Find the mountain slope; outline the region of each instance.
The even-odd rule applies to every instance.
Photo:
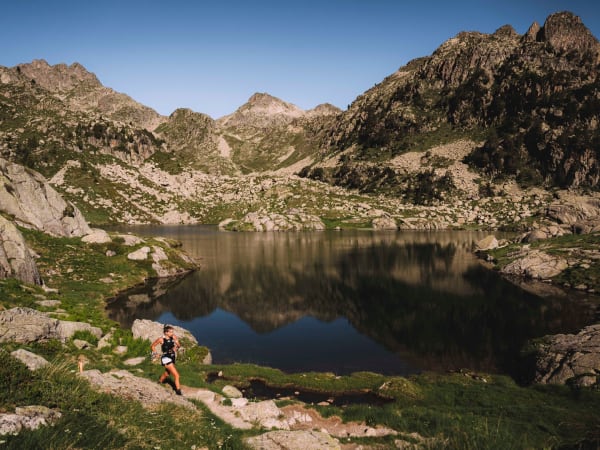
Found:
[[[243,105],[232,114],[219,119],[217,123],[222,138],[231,150],[231,157],[244,173],[284,169],[296,165],[298,171],[302,166],[312,163],[317,150],[319,132],[326,128],[331,119],[341,111],[331,105],[320,105],[308,111],[264,93],[256,93]]]
[[[20,74],[34,81],[38,85],[51,92],[66,103],[70,110],[97,114],[113,120],[132,124],[137,127],[152,130],[166,119],[152,109],[137,102],[125,94],[119,93],[102,85],[95,75],[87,71],[84,67],[77,63],[71,65],[59,64],[51,66],[44,60],[35,60],[28,64],[20,64],[14,70]]]
[[[381,163],[409,151],[425,151],[433,146],[464,138],[484,143],[472,152],[469,162],[492,177],[515,176],[523,184],[546,184],[550,186],[585,186],[597,188],[600,171],[599,154],[600,88],[598,76],[600,45],[577,16],[564,12],[549,16],[542,28],[534,23],[525,35],[519,35],[508,25],[490,35],[476,32],[462,33],[444,43],[430,56],[414,60],[356,99],[347,111],[338,117],[325,142],[322,163],[304,171],[305,175],[348,186],[347,173],[353,173],[357,179],[377,160],[377,169],[354,186],[369,191],[377,179],[383,183],[401,185],[397,172],[381,171]]]

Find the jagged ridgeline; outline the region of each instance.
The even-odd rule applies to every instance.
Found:
[[[166,117],[122,94],[103,86],[94,75],[78,64],[51,66],[42,59],[10,68],[0,67],[0,156],[41,172],[70,200],[79,206],[93,223],[122,222],[168,222],[177,223],[219,218],[219,213],[211,215],[217,201],[205,202],[207,190],[216,192],[220,187],[213,189],[214,177],[235,177],[252,172],[278,172],[286,176],[314,162],[319,134],[340,110],[330,105],[320,105],[308,112],[266,94],[256,94],[231,115],[215,120],[207,115],[186,109],[178,109]]]
[[[506,25],[492,34],[463,32],[443,43],[432,55],[414,60],[357,98],[345,112],[326,104],[307,111],[263,93],[255,94],[233,114],[217,119],[186,109],[178,109],[167,117],[101,84],[97,77],[78,64],[50,66],[42,59],[10,68],[0,67],[0,156],[41,172],[94,223],[121,222],[153,222],[174,223],[218,220],[251,210],[239,196],[244,175],[287,176],[294,174],[365,192],[381,193],[417,204],[448,201],[455,194],[469,197],[479,182],[488,186],[511,177],[525,186],[598,188],[600,136],[599,43],[577,16],[566,12],[550,15],[542,27],[535,23],[522,36]]]
[[[523,36],[509,26],[503,26],[494,33],[463,32],[443,43],[431,56],[415,59],[357,98],[328,131],[321,163],[305,168],[303,173],[314,178],[368,191],[419,180],[407,176],[404,170],[393,163],[398,156],[413,151],[425,152],[433,147],[460,139],[473,140],[473,150],[467,155],[466,162],[493,179],[515,177],[522,185],[573,186],[597,188],[600,175],[600,121],[599,43],[577,16],[565,11],[549,16],[542,28],[535,22]],[[422,172],[420,181],[439,181],[441,177]]]

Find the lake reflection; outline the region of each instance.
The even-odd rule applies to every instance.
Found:
[[[109,305],[109,316],[129,327],[135,318],[143,318],[179,325],[190,330],[200,343],[210,348],[215,363],[250,362],[279,368],[286,371],[329,371],[340,374],[362,370],[404,375],[425,370],[444,370],[462,368],[514,374],[519,351],[527,339],[557,332],[572,332],[593,321],[593,311],[588,302],[559,295],[542,298],[523,291],[482,266],[471,253],[472,243],[485,235],[477,232],[382,232],[362,231],[279,233],[228,233],[204,226],[127,227],[137,234],[166,236],[180,240],[189,253],[201,259],[202,269],[169,287],[159,283],[138,292],[129,292]]]

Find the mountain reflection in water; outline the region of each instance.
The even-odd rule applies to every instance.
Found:
[[[228,233],[204,226],[163,226],[159,227],[130,227],[120,230],[149,235],[162,235],[180,240],[189,253],[201,259],[202,269],[169,286],[160,281],[122,295],[108,306],[109,316],[128,328],[137,317],[179,325],[190,330],[201,344],[210,348],[215,363],[250,362],[279,368],[285,371],[329,371],[340,374],[361,370],[404,375],[425,370],[439,371],[462,368],[514,374],[519,352],[528,339],[558,332],[573,332],[592,322],[594,312],[589,301],[557,294],[542,298],[522,290],[481,265],[471,253],[472,243],[486,235],[474,232],[383,232],[361,231],[278,233]]]

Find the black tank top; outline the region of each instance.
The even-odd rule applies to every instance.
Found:
[[[165,354],[174,355],[175,351],[174,353],[175,342],[173,338],[173,337],[168,338],[164,337],[162,342],[161,349],[164,355]]]

